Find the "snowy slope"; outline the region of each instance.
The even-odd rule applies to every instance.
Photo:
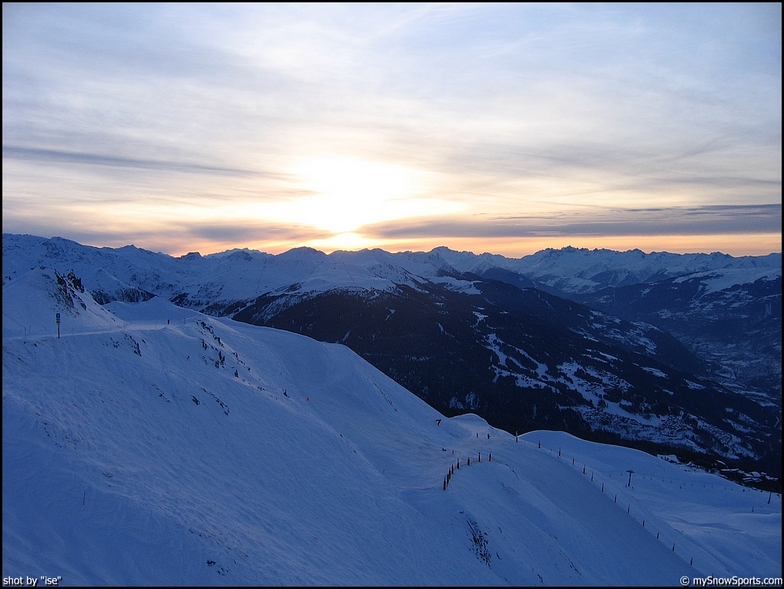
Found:
[[[62,576],[62,584],[326,585],[675,584],[682,575],[781,576],[781,499],[738,486],[631,450],[586,443],[559,433],[534,432],[519,441],[470,414],[440,422],[437,412],[341,345],[320,343],[295,334],[207,317],[156,298],[137,304],[114,302],[101,309],[71,281],[63,285],[43,268],[3,285],[3,576]],[[630,490],[621,486],[628,467],[642,474]],[[592,466],[595,480],[567,459],[571,455]],[[64,316],[59,340],[49,320],[57,311]],[[444,491],[444,478],[459,459],[461,465]],[[555,445],[569,450],[558,458]]]
[[[92,296],[78,287],[79,281],[74,286],[74,277],[67,274],[62,274],[55,269],[41,266],[24,272],[16,279],[5,284],[3,288],[3,337],[56,335],[57,331],[56,313],[61,313],[61,328],[71,334],[76,332],[107,331],[121,326],[123,322],[95,302]]]

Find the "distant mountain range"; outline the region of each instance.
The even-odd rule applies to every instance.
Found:
[[[277,255],[239,249],[205,256],[193,253],[177,258],[136,248],[93,248],[63,239],[4,234],[3,239],[3,284],[38,266],[56,268],[62,277],[87,289],[98,303],[145,301],[157,295],[183,307],[252,324],[270,326],[345,345],[447,416],[475,411],[493,425],[512,433],[555,428],[589,439],[627,444],[653,452],[671,453],[712,466],[735,467],[781,475],[781,254],[736,258],[722,254],[674,254],[575,249],[547,250],[519,259],[438,248],[428,253],[390,253],[380,250],[326,254],[305,247]]]

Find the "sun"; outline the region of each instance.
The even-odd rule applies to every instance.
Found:
[[[385,245],[386,241],[369,238],[359,233],[353,232],[343,232],[324,239],[316,239],[307,241],[305,245],[317,249],[326,253],[330,253],[337,250],[353,250],[368,249]]]
[[[297,201],[299,221],[336,234],[351,233],[364,225],[416,215],[418,206],[418,198],[424,191],[423,175],[412,169],[398,165],[376,162],[349,157],[312,157],[299,160],[291,171],[298,180],[299,186],[312,194]]]
[[[280,197],[233,203],[226,214],[245,219],[256,219],[300,228],[307,227],[314,229],[314,237],[306,242],[308,246],[329,250],[379,247],[388,241],[375,238],[372,234],[363,232],[364,227],[381,225],[390,222],[430,216],[451,215],[466,208],[464,204],[441,197],[433,197],[439,179],[435,174],[399,164],[373,161],[355,157],[330,155],[297,158],[290,166],[283,167],[287,184]],[[220,213],[212,210],[213,218]]]

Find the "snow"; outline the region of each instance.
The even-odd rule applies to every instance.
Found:
[[[61,577],[64,585],[675,585],[682,575],[781,577],[781,497],[745,488],[714,475],[629,449],[586,442],[560,432],[531,432],[517,439],[472,414],[447,419],[340,344],[325,344],[294,334],[201,315],[156,297],[144,303],[112,303],[102,307],[72,285],[59,286],[53,272],[36,266],[19,269],[3,286],[3,577]],[[444,491],[443,480],[459,459],[461,464]],[[55,312],[62,313],[61,338],[56,337]],[[625,487],[629,469],[634,470],[632,487]]]
[[[654,252],[646,254],[639,250],[620,251],[566,247],[559,250],[549,248],[518,259],[489,254],[476,255],[469,252],[457,252],[444,248],[437,248],[433,251],[455,268],[463,272],[480,273],[489,268],[502,268],[572,293],[591,292],[608,285],[617,286],[629,281],[646,282],[654,278],[679,277],[686,279],[701,277],[705,286],[705,294],[761,279],[773,280],[781,276],[781,253],[773,253],[766,256],[752,256],[734,257],[723,254],[676,254],[665,252]]]
[[[84,282],[84,286],[93,293],[102,292],[110,296],[127,289],[138,288],[168,299],[185,294],[195,306],[251,300],[270,293],[303,297],[329,290],[389,291],[405,285],[419,290],[427,280],[455,291],[476,295],[481,294],[472,281],[454,276],[456,271],[480,273],[491,268],[506,269],[567,293],[592,292],[603,287],[670,277],[699,278],[703,283],[702,295],[760,279],[773,280],[781,277],[781,254],[735,258],[718,254],[697,254],[643,253],[638,250],[623,252],[569,248],[558,250],[547,249],[519,259],[489,254],[476,255],[440,247],[428,252],[391,253],[378,249],[353,252],[337,251],[328,255],[310,248],[296,248],[276,256],[243,248],[202,256],[195,252],[177,258],[128,246],[116,249],[90,247],[57,237],[49,239],[28,235],[3,234],[3,279],[4,283],[39,265],[58,267],[61,271],[72,269]]]
[[[769,493],[743,487],[688,465],[674,464],[639,451],[584,441],[562,432],[541,432],[528,433],[523,438],[556,452],[560,449],[563,459],[568,463],[574,457],[576,469],[586,465],[586,475],[594,474],[594,484],[605,483],[605,493],[617,496],[617,504],[624,510],[631,505],[629,515],[640,522],[645,518],[647,530],[660,532],[661,541],[694,558],[694,567],[699,562],[703,570],[715,576],[781,576],[781,511],[774,494],[768,504]],[[628,470],[633,470],[631,487],[627,487],[629,476]],[[761,574],[752,571],[768,571]]]
[[[754,282],[758,280],[774,280],[781,277],[781,267],[776,268],[750,268],[725,269],[721,272],[709,271],[695,273],[685,277],[675,279],[675,283],[685,280],[689,280],[695,278],[701,278],[701,282],[704,286],[703,295],[729,289],[734,286]]]
[[[650,367],[641,367],[643,370],[660,378],[667,378],[667,375],[659,369]]]

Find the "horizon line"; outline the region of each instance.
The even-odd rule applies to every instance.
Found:
[[[178,259],[190,256],[209,257],[239,251],[255,252],[261,254],[271,256],[280,256],[296,250],[308,250],[328,256],[334,254],[379,251],[390,254],[428,254],[440,249],[445,249],[453,252],[469,254],[479,257],[486,255],[503,257],[509,259],[520,259],[538,254],[545,251],[562,251],[567,250],[597,252],[603,251],[617,253],[639,252],[645,255],[664,254],[681,256],[686,255],[703,255],[708,256],[716,254],[733,258],[762,258],[782,254],[781,250],[760,254],[750,254],[736,255],[719,250],[707,251],[680,252],[634,247],[626,249],[620,249],[604,247],[591,247],[575,246],[569,244],[559,247],[550,246],[541,248],[531,253],[516,257],[486,250],[481,253],[466,249],[457,249],[445,244],[434,246],[428,250],[422,249],[396,249],[375,246],[356,248],[321,248],[306,244],[293,246],[275,253],[247,246],[235,247],[203,253],[197,249],[180,254],[176,254],[137,245],[132,242],[120,246],[104,245],[98,245],[58,235],[48,237],[31,233],[25,233],[3,232],[3,236],[24,236],[47,240],[60,240],[72,242],[84,247],[117,250],[125,248],[133,248]]]

